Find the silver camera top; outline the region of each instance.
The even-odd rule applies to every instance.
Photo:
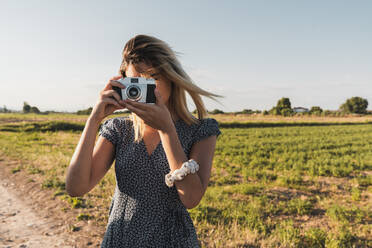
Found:
[[[146,84],[155,84],[155,80],[152,78],[136,77],[124,77],[126,78],[122,78],[118,80],[115,80],[125,85],[133,83]]]

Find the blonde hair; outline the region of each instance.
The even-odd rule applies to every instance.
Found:
[[[143,35],[137,35],[127,42],[123,50],[123,59],[120,68],[121,74],[125,77],[126,68],[131,64],[137,69],[136,65],[140,63],[144,63],[151,66],[151,71],[147,71],[146,73],[156,72],[171,81],[171,93],[169,99],[169,111],[178,115],[183,121],[189,125],[193,123],[196,123],[207,116],[207,111],[202,100],[201,96],[206,96],[216,101],[215,97],[222,97],[220,96],[206,91],[195,85],[189,76],[183,69],[176,56],[175,52],[170,48],[168,44],[161,40],[151,36]],[[143,138],[145,127],[143,120],[134,113],[132,113],[133,126],[135,133],[135,141],[138,142]],[[197,120],[188,109],[186,99],[186,92],[190,95],[196,107],[198,118]]]

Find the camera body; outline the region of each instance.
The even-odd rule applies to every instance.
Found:
[[[122,84],[127,88],[123,89],[115,86],[111,87],[118,93],[122,100],[128,99],[133,101],[152,104],[155,104],[156,100],[154,91],[156,87],[155,80],[151,78],[135,77],[126,77],[114,81],[116,81]]]

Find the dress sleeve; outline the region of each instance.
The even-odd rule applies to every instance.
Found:
[[[120,140],[121,138],[120,134],[122,133],[122,129],[123,123],[122,125],[123,120],[121,120],[118,118],[113,118],[107,120],[100,126],[99,135],[105,138],[111,142],[112,144],[116,146]]]
[[[215,119],[211,118],[206,118],[208,119],[203,119],[199,121],[201,122],[199,126],[199,127],[194,136],[194,143],[199,141],[210,136],[216,135],[218,137],[221,133],[218,126],[218,122]]]

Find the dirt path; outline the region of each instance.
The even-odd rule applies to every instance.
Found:
[[[64,234],[62,230],[63,224],[47,217],[42,217],[37,214],[34,209],[25,203],[20,199],[10,190],[11,186],[16,186],[3,181],[0,186],[0,197],[1,201],[0,206],[0,245],[7,247],[74,247],[68,240],[68,236]]]
[[[61,201],[57,198],[53,197],[53,191],[40,188],[41,183],[36,175],[30,175],[26,172],[22,170],[16,173],[12,173],[11,170],[19,165],[21,161],[9,161],[0,155],[0,248],[17,248],[70,247],[74,248],[87,247],[100,247],[100,243],[104,229],[95,225],[93,221],[77,221],[76,217],[79,213],[79,209],[70,209],[66,203]],[[68,209],[63,212],[62,209]],[[71,225],[74,227],[72,231]]]

